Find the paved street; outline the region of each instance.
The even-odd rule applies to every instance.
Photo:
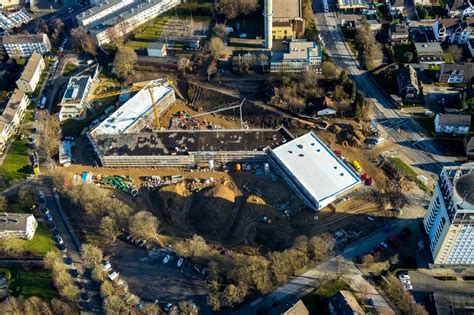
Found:
[[[408,116],[395,109],[395,104],[385,92],[379,88],[366,71],[360,69],[351,51],[344,41],[339,23],[339,18],[335,11],[334,3],[330,4],[331,13],[322,13],[321,4],[319,0],[315,0],[313,4],[316,11],[315,15],[316,27],[321,33],[325,42],[327,50],[335,64],[347,71],[351,77],[356,81],[357,87],[365,93],[366,97],[372,100],[375,104],[373,117],[384,129],[387,135],[396,143],[400,145],[400,152],[409,164],[420,169],[427,175],[437,175],[444,165],[454,165],[459,164],[458,159],[444,156],[442,148],[432,139],[427,135],[421,127]]]
[[[388,233],[381,231],[372,234],[347,248],[340,254],[324,262],[309,270],[305,273],[293,279],[270,294],[255,300],[233,312],[236,314],[256,314],[258,310],[266,306],[271,305],[275,301],[279,301],[280,305],[292,305],[299,299],[313,290],[317,285],[317,281],[320,275],[334,274],[337,264],[340,271],[343,268],[347,270],[344,276],[348,281],[353,289],[366,293],[367,298],[372,298],[380,314],[393,314],[384,298],[378,292],[374,286],[367,281],[353,263],[352,259],[357,256],[365,255],[378,244],[386,239],[390,235],[401,231],[405,226],[414,229],[418,227],[418,221],[414,219],[406,219],[404,220],[398,220],[394,229]]]

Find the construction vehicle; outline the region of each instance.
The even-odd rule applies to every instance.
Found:
[[[362,172],[362,168],[357,160],[353,160],[352,163],[352,164],[356,170],[358,172]]]
[[[33,174],[35,175],[39,175],[40,173],[39,164],[39,160],[38,156],[36,152],[33,152],[30,156],[30,160],[32,164]]]

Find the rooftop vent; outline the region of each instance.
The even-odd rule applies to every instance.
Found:
[[[300,154],[297,156],[301,157],[304,157],[304,154]]]
[[[294,151],[288,150],[288,153],[292,154],[293,152]]]
[[[297,147],[301,149],[303,149],[303,145],[302,144],[298,144]]]
[[[344,176],[344,173],[341,173],[338,175],[343,176]]]

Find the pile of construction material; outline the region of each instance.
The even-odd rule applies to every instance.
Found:
[[[198,118],[194,118],[191,114],[187,114],[183,112],[175,116],[171,119],[170,130],[185,130],[206,129],[210,130],[217,129],[221,129],[220,127],[214,124],[203,119]]]
[[[118,190],[129,194],[133,196],[137,196],[138,194],[138,190],[136,186],[133,182],[131,176],[127,176],[125,177],[117,175],[105,176],[97,175],[97,180],[98,184],[117,189]]]
[[[174,185],[184,181],[184,177],[181,175],[173,175],[171,176],[166,176],[162,177],[158,176],[146,176],[140,177],[142,188],[145,188],[149,190],[153,190],[159,188],[163,186],[172,185]]]

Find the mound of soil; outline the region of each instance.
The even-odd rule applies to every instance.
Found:
[[[193,202],[189,211],[189,220],[191,224],[200,234],[210,236],[216,236],[223,230],[230,216],[231,217],[234,206],[235,199],[237,195],[237,191],[234,185],[230,182],[225,184],[216,184],[215,186],[204,189],[194,195]]]

